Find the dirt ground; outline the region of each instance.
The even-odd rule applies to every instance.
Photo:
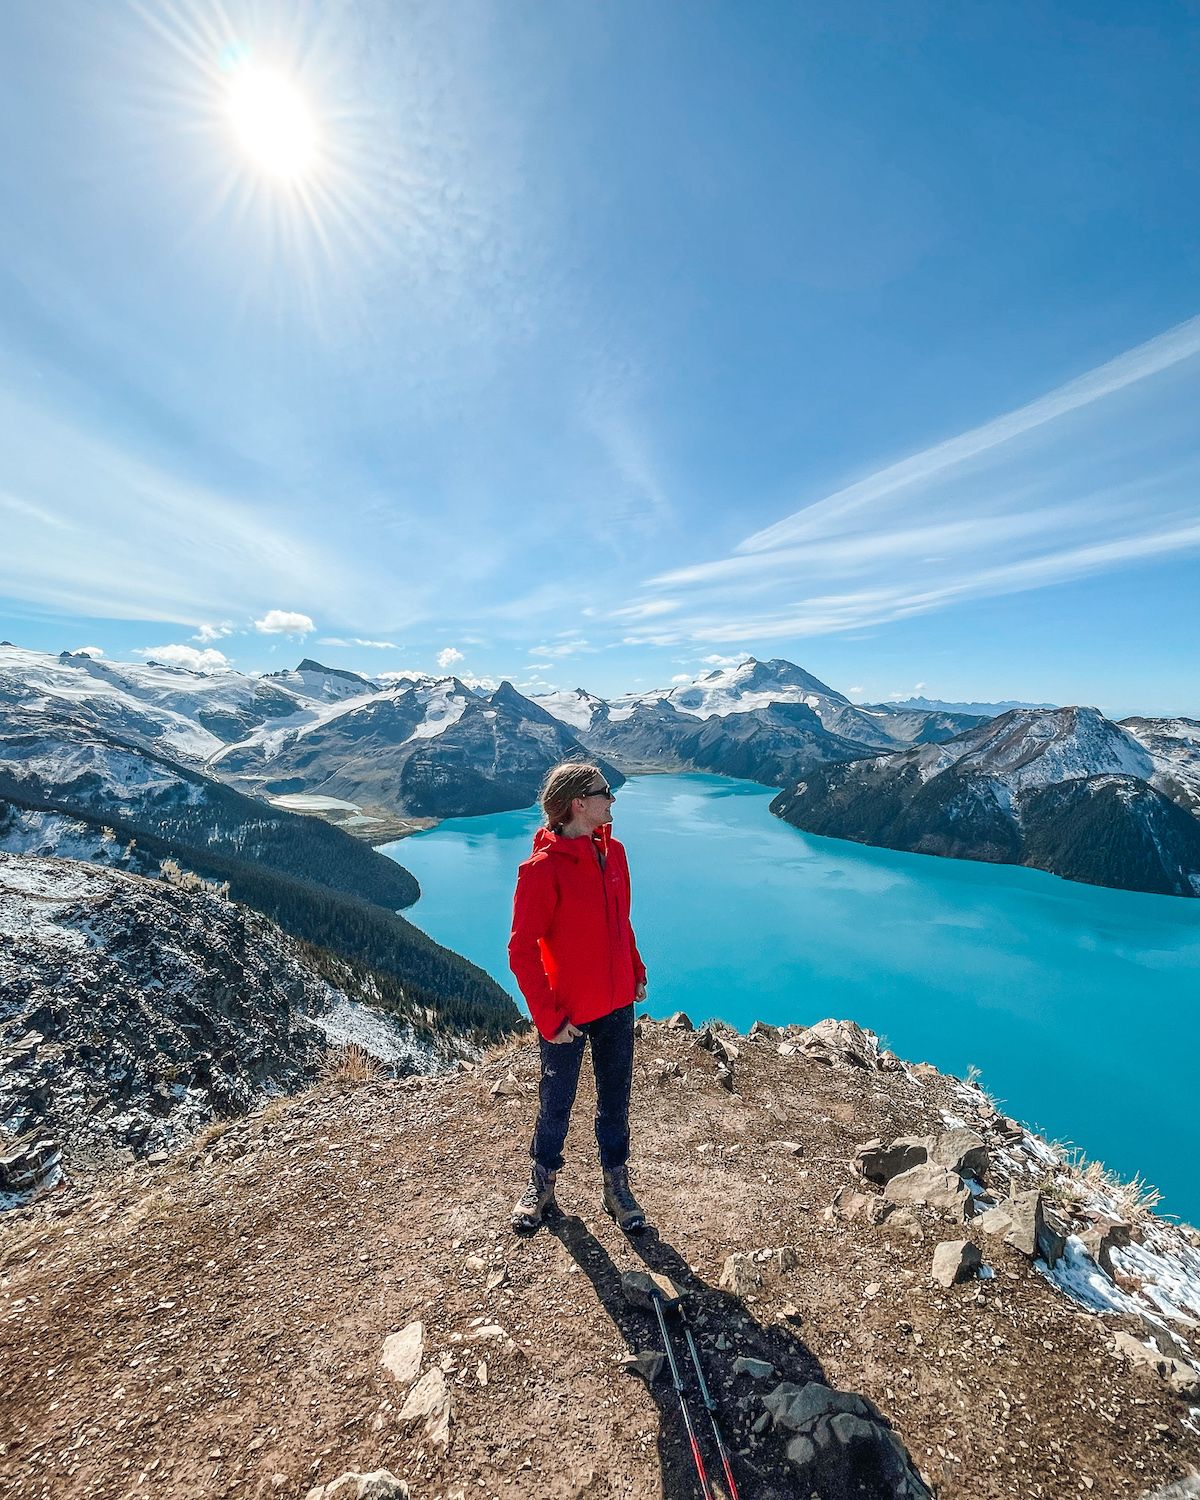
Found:
[[[600,1210],[590,1068],[586,1063],[558,1192],[562,1214],[528,1239],[510,1233],[507,1215],[527,1175],[538,1061],[532,1038],[469,1072],[435,1081],[332,1086],[271,1105],[166,1162],[71,1186],[0,1220],[0,1490],[13,1500],[302,1496],[345,1471],[385,1468],[409,1484],[414,1500],[490,1497],[688,1497],[699,1495],[674,1387],[623,1370],[629,1352],[661,1346],[654,1317],[624,1303],[618,1279],[629,1268],[663,1270],[685,1289],[742,1496],[774,1500],[795,1495],[781,1431],[752,1432],[776,1383],[815,1379],[872,1397],[941,1498],[1139,1496],[1200,1466],[1200,1439],[1183,1423],[1187,1410],[1154,1374],[1127,1368],[1111,1352],[1111,1321],[1084,1312],[1048,1283],[1016,1249],[980,1242],[996,1277],[943,1290],[928,1274],[934,1245],[968,1231],[925,1219],[921,1236],[823,1214],[859,1141],[931,1129],[952,1099],[947,1080],[831,1068],[778,1050],[774,1039],[740,1039],[733,1094],[717,1083],[714,1059],[687,1033],[643,1020],[636,1049],[631,1180],[655,1227],[627,1239]],[[447,1449],[400,1415],[408,1391],[380,1363],[384,1340],[417,1319],[424,1323],[423,1370],[442,1367],[452,1403]],[[793,1270],[766,1262],[764,1286],[740,1300],[717,1286],[728,1254],[788,1245],[797,1253]],[[706,1414],[688,1386],[711,1474],[719,1470]],[[739,1354],[771,1362],[771,1379],[733,1374]],[[513,1071],[519,1085],[508,1098],[490,1091]]]

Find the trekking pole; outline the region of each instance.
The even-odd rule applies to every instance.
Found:
[[[682,1307],[680,1311],[684,1326],[684,1333],[696,1373],[703,1401],[708,1412],[722,1463],[731,1500],[740,1500],[738,1488],[733,1475],[730,1458],[716,1416],[716,1402],[712,1397],[706,1382],[689,1322]]]
[[[713,1494],[705,1469],[697,1438],[685,1398],[683,1384],[667,1329],[663,1308],[663,1295],[656,1288],[650,1294],[654,1304],[675,1389],[678,1395],[695,1465],[699,1477],[704,1500],[713,1500]]]

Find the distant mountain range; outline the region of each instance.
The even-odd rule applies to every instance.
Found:
[[[772,810],[809,831],[920,851],[1026,863],[1100,883],[1193,895],[1200,863],[1192,852],[1200,804],[1200,731],[1193,720],[1136,718],[1115,725],[1094,709],[942,703],[932,699],[860,705],[790,661],[749,659],[659,691],[604,698],[583,689],[525,697],[509,681],[485,692],[452,676],[375,680],[305,659],[296,669],[258,678],[230,670],[205,674],[159,664],[123,664],[0,647],[0,786],[38,810],[96,819],[117,808],[129,829],[153,819],[158,834],[213,869],[220,847],[245,825],[262,871],[272,868],[263,840],[288,843],[297,813],[315,814],[364,840],[380,843],[426,821],[528,807],[550,766],[566,758],[592,758],[615,785],[632,773],[699,770],[740,777],[782,789]],[[223,832],[202,851],[195,841],[218,808]],[[266,801],[277,821],[248,815]]]
[[[889,703],[896,708],[904,708],[962,713],[985,717],[993,717],[1013,709],[1050,709],[1057,706],[1050,703],[1040,703],[1012,700],[997,702],[953,702],[922,697],[910,697],[906,699],[888,699]]]

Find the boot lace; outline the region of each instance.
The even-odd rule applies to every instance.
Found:
[[[634,1197],[629,1185],[627,1167],[609,1169],[608,1180],[610,1196],[621,1212],[641,1212],[640,1206]]]
[[[536,1210],[542,1195],[549,1191],[553,1184],[553,1175],[540,1172],[535,1168],[519,1201],[519,1207]]]

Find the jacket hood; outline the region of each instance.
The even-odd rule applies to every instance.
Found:
[[[591,839],[583,837],[569,838],[543,826],[535,832],[532,851],[535,855],[544,851],[548,854],[577,860],[591,856],[592,845],[598,845],[602,853],[607,855],[612,825],[607,823],[600,826],[593,834]]]

